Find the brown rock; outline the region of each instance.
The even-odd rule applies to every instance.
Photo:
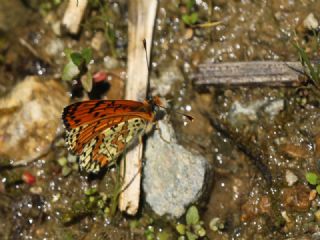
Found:
[[[320,134],[317,134],[315,137],[315,157],[318,158],[320,157]]]
[[[252,219],[261,214],[266,214],[270,215],[271,211],[271,204],[270,200],[268,196],[262,196],[260,199],[252,198],[249,199],[246,203],[242,205],[241,209],[242,209],[241,221],[247,221]]]
[[[40,157],[48,151],[56,135],[57,130],[61,122],[61,113],[63,108],[68,104],[69,98],[64,88],[56,80],[44,80],[34,76],[30,76],[15,86],[9,95],[0,99],[0,154],[8,156],[11,160],[13,165],[24,164]]]
[[[267,196],[262,196],[260,200],[258,205],[259,209],[259,210],[261,213],[265,213],[269,215],[270,215],[271,211],[271,205],[270,198]]]
[[[290,157],[297,158],[304,158],[309,155],[309,152],[305,146],[300,146],[287,143],[282,145],[281,144],[281,149],[284,153]]]
[[[303,185],[295,185],[295,186],[288,188],[283,189],[282,194],[282,199],[283,205],[287,208],[297,211],[302,212],[306,211],[310,208],[311,202],[309,199],[309,194],[310,190],[306,187]]]

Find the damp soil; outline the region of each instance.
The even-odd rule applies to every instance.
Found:
[[[316,14],[316,9],[320,9],[320,2],[309,0],[278,1],[274,0],[250,1],[225,0],[209,1],[172,1],[164,0],[159,2],[154,34],[150,75],[153,82],[152,86],[170,85],[164,97],[170,101],[170,115],[180,143],[200,153],[207,158],[213,170],[213,184],[205,199],[197,204],[206,230],[206,239],[319,239],[319,214],[320,200],[306,180],[305,174],[310,171],[319,172],[320,126],[319,95],[308,88],[282,87],[210,87],[202,88],[194,87],[192,76],[198,71],[198,65],[205,62],[224,62],[269,60],[298,61],[298,55],[291,42],[295,39],[306,49],[313,59],[319,58],[319,49],[313,52],[314,40],[311,32],[304,28],[303,21],[311,13]],[[63,130],[60,130],[46,155],[24,166],[12,167],[4,164],[10,161],[7,156],[1,156],[0,183],[0,239],[178,239],[175,225],[185,219],[158,218],[150,211],[142,199],[142,206],[137,216],[129,217],[117,212],[111,217],[111,204],[117,179],[117,168],[108,169],[95,176],[79,172],[76,160],[69,156],[63,140]],[[4,96],[18,83],[29,75],[57,78],[74,100],[88,97],[79,82],[66,82],[61,80],[61,73],[66,60],[63,52],[66,47],[76,51],[86,47],[94,47],[92,69],[97,72],[102,69],[110,69],[107,76],[114,76],[106,82],[95,82],[89,97],[94,98],[104,96],[111,98],[122,98],[126,65],[128,5],[126,1],[90,1],[80,32],[76,37],[56,30],[61,20],[68,1],[34,1],[14,0],[0,2],[0,96]],[[182,16],[196,12],[198,23],[222,22],[210,27],[190,26],[183,21]],[[162,82],[162,73],[171,66],[181,78]],[[185,111],[194,117],[194,122],[186,125],[176,111]],[[218,229],[212,229],[212,221],[216,217],[222,223]]]

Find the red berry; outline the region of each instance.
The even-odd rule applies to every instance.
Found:
[[[29,172],[24,172],[22,175],[22,180],[26,183],[30,185],[33,185],[36,181],[36,177],[34,176]]]

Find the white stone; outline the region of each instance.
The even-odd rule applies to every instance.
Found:
[[[298,181],[298,177],[290,170],[286,170],[285,177],[288,184],[288,186],[292,186],[294,184]]]
[[[319,24],[317,19],[315,17],[313,13],[311,13],[304,19],[303,24],[303,26],[309,30],[313,30],[317,28],[318,28]]]

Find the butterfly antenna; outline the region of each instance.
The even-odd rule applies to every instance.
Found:
[[[178,111],[173,111],[176,113],[181,115],[185,117],[191,122],[193,122],[194,118],[190,115],[186,114],[183,113]],[[163,106],[158,105],[158,107],[162,108],[166,110],[167,110],[169,109]]]
[[[149,70],[150,65],[149,67],[148,55],[147,52],[146,39],[143,39],[143,46],[145,50],[145,54],[147,66],[148,79],[146,93],[146,99],[150,99],[150,85]]]

